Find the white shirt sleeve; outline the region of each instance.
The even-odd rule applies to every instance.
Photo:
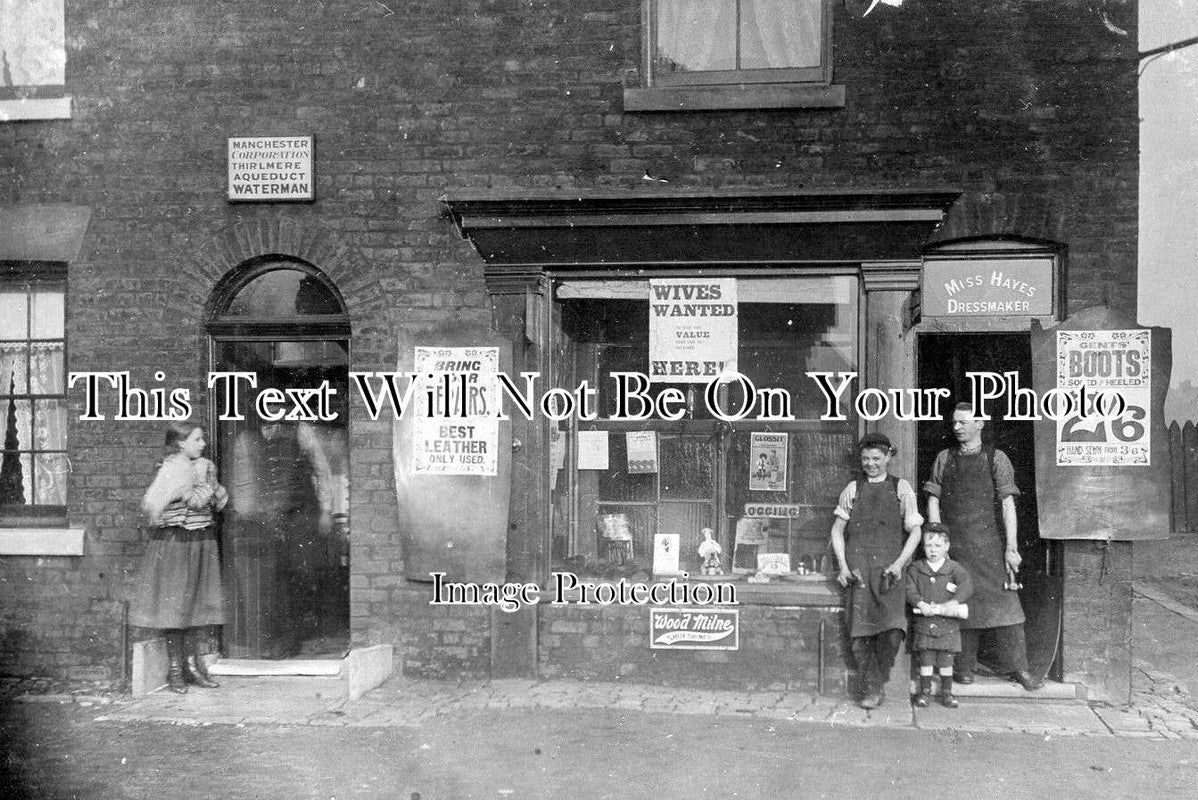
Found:
[[[917,526],[921,526],[924,522],[923,516],[919,513],[917,499],[912,487],[906,480],[899,478],[897,486],[897,492],[900,504],[900,508],[903,520],[904,529],[909,532]]]
[[[837,505],[834,511],[834,515],[846,521],[850,520],[852,507],[856,498],[856,481],[849,483],[839,496]]]

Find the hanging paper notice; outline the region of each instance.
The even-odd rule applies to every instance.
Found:
[[[498,472],[499,421],[493,417],[499,400],[497,375],[499,368],[499,350],[495,347],[418,347],[414,347],[414,370],[423,376],[424,386],[433,386],[433,415],[429,415],[428,402],[413,402],[413,473],[422,474],[495,476]]]
[[[627,466],[627,474],[650,474],[658,472],[657,443],[655,431],[626,432]]]
[[[607,431],[578,431],[578,444],[577,469],[605,470],[609,469],[609,444]]]
[[[675,533],[659,533],[654,536],[653,575],[672,575],[680,573],[679,563],[680,534]]]
[[[1108,397],[1119,394],[1127,404],[1124,413],[1115,419],[1104,419],[1087,408],[1056,422],[1056,462],[1058,466],[1083,466],[1150,465],[1151,437],[1151,329],[1131,329],[1124,330],[1057,331],[1057,387],[1077,396],[1084,387],[1088,407],[1104,392]]]
[[[737,370],[738,323],[735,279],[651,279],[649,289],[650,321],[649,357],[651,382],[678,383],[708,383],[723,372]]]
[[[768,543],[770,527],[766,520],[743,517],[737,520],[736,531],[736,546],[745,545],[760,546]]]
[[[777,433],[753,432],[751,436],[750,457],[750,472],[749,489],[753,491],[784,491],[787,484],[787,455],[788,433]]]
[[[558,475],[565,463],[566,447],[566,437],[555,422],[550,434],[550,451],[551,491],[556,489]]]

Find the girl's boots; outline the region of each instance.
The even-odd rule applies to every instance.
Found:
[[[186,651],[183,666],[185,683],[203,688],[216,688],[220,685],[212,679],[198,653],[199,629],[193,628],[186,632]]]
[[[184,646],[182,630],[165,630],[164,635],[168,660],[167,687],[170,691],[181,694],[186,693],[187,688],[184,670]]]

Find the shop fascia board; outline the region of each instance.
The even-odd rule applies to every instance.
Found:
[[[562,267],[674,262],[688,264],[726,262],[830,262],[916,259],[960,193],[957,189],[931,189],[826,190],[822,191],[728,190],[705,192],[621,192],[610,190],[553,193],[481,191],[446,194],[441,201],[462,237],[469,239],[488,265],[527,269],[530,265]]]

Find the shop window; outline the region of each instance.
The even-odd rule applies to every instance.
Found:
[[[828,0],[644,0],[643,21],[647,73],[645,90],[630,90],[625,96],[627,110],[652,110],[843,105],[843,91],[810,91],[831,89],[831,8]],[[709,91],[662,93],[663,89],[681,90],[689,88]],[[784,87],[808,89],[797,93],[785,91]]]
[[[70,98],[65,96],[65,24],[63,0],[0,0],[0,122],[9,121],[70,118]]]
[[[825,400],[807,371],[852,371],[857,363],[857,285],[855,277],[740,278],[737,282],[737,370],[759,389],[782,390],[791,401],[790,419],[783,421],[756,420],[765,409],[759,401],[746,419],[730,422],[718,419],[705,401],[705,383],[652,383],[647,393],[655,397],[671,386],[684,396],[685,412],[681,420],[612,421],[617,397],[612,372],[650,373],[650,305],[648,280],[559,280],[556,286],[554,379],[561,387],[585,381],[597,389],[598,420],[562,423],[553,479],[553,569],[612,576],[652,573],[656,534],[678,534],[679,569],[698,575],[703,528],[710,528],[722,548],[726,574],[755,572],[759,554],[785,554],[792,571],[820,571],[826,564],[828,533],[838,493],[854,473],[853,441],[856,428],[847,397],[842,398],[846,421],[824,420]],[[743,403],[736,389],[722,388],[718,400],[725,411]],[[736,537],[747,519],[756,527],[756,535]],[[596,448],[607,453],[606,466],[589,458]]]
[[[67,452],[68,409],[65,376],[65,280],[41,275],[34,277],[0,277],[0,423],[3,427],[3,447],[0,456],[0,526],[53,527],[65,525],[69,463]]]

